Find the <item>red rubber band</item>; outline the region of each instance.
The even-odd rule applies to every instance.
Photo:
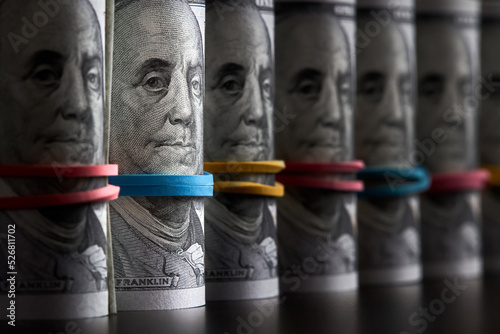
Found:
[[[355,173],[363,169],[365,166],[364,162],[359,160],[354,161],[343,162],[329,163],[323,163],[291,162],[286,162],[286,170],[282,173],[307,172],[334,173]]]
[[[101,177],[118,175],[118,165],[114,164],[110,164],[106,165],[78,166],[63,166],[55,165],[51,166],[47,165],[0,165],[0,176],[21,177],[60,177],[64,178],[75,177]]]
[[[314,188],[330,189],[331,190],[353,192],[360,192],[364,190],[364,185],[362,181],[356,180],[344,180],[332,179],[313,177],[297,176],[293,175],[283,175],[280,174],[276,175],[276,181],[277,181],[287,186],[298,186]]]
[[[448,192],[470,190],[481,190],[485,187],[490,177],[490,173],[486,170],[482,169],[476,169],[478,170],[448,173],[437,173],[432,175],[432,181],[431,186],[428,192]]]
[[[71,205],[75,204],[101,202],[114,200],[114,199],[118,198],[120,188],[109,184],[108,186],[96,189],[86,191],[62,194],[43,195],[19,197],[0,197],[0,210],[9,210],[32,209],[41,207]]]

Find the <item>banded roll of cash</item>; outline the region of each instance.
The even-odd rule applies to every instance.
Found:
[[[355,132],[355,156],[364,161],[368,168],[373,167],[385,171],[378,181],[391,186],[407,183],[404,172],[393,174],[399,170],[412,174],[412,167],[419,163],[415,158],[414,146],[415,140],[414,134],[415,118],[415,37],[414,0],[394,2],[382,1],[358,0],[357,23],[357,94]],[[420,250],[420,215],[418,195],[410,192],[405,194],[380,196],[367,196],[358,200],[359,244],[359,272],[361,284],[383,284],[412,282],[421,279]],[[374,182],[365,181],[365,188],[369,190]]]
[[[481,164],[488,166],[492,173],[491,186],[482,193],[483,245],[484,269],[488,272],[500,273],[500,246],[498,241],[500,237],[500,217],[497,210],[500,205],[500,190],[498,180],[500,180],[500,136],[497,129],[500,124],[500,115],[499,111],[500,103],[500,65],[498,61],[500,54],[500,49],[497,45],[500,37],[500,2],[495,0],[485,0],[482,4],[481,49],[481,88],[480,92],[481,106],[479,121],[480,159]]]
[[[432,192],[421,197],[422,233],[422,249],[424,276],[431,277],[456,276],[461,277],[475,277],[480,275],[482,270],[480,230],[480,195],[476,187],[470,187],[464,181],[462,189],[448,188],[442,180],[451,179],[465,180],[474,174],[469,172],[477,168],[476,125],[479,98],[476,93],[479,64],[479,3],[473,0],[453,1],[442,0],[438,1],[417,0],[417,44],[418,98],[417,125],[418,151],[425,165],[433,175]],[[440,181],[444,191],[437,189],[436,179]]]
[[[221,189],[218,184],[230,186],[236,182],[246,184],[253,183],[256,190],[274,186],[274,171],[262,169],[262,162],[272,160],[274,156],[273,123],[274,77],[274,23],[273,2],[260,0],[215,0],[207,3],[206,84],[204,130],[205,146],[205,161],[211,163],[221,163],[222,169],[214,169],[216,195],[206,200],[207,288],[207,300],[251,299],[274,297],[278,295],[276,221],[276,201],[273,196],[261,195],[232,187],[232,191]],[[255,173],[245,169],[245,164],[256,165]]]
[[[204,60],[204,1],[152,0],[137,1],[129,0],[115,0],[114,47],[110,139],[110,161],[119,164],[121,177],[130,175],[134,178],[150,175],[154,179],[161,179],[162,175],[202,176],[203,172],[203,132]],[[204,243],[203,217],[204,211],[203,198],[191,196],[147,196],[132,189],[132,193],[142,195],[121,197],[110,206],[115,274],[116,299],[118,310],[147,310],[188,308],[205,304]],[[166,193],[159,190],[155,195]]]
[[[106,130],[108,121],[104,111],[105,17],[106,0],[62,1],[26,1],[2,0],[0,5],[0,161],[2,172],[0,178],[0,202],[13,204],[0,212],[1,304],[14,309],[16,319],[60,319],[94,317],[108,315],[108,270],[106,262],[107,246],[107,212],[102,191],[106,185],[106,173],[93,173],[93,166],[102,165],[106,159]],[[6,176],[7,166],[18,166],[10,170],[14,176]]]
[[[314,178],[320,175],[317,169],[309,169],[316,163],[323,165],[350,161],[353,157],[353,105],[355,58],[355,1],[320,0],[314,1],[282,1],[276,2],[276,105],[274,115],[275,119],[276,157],[288,162],[301,163],[301,170],[310,170],[305,176]],[[280,275],[280,288],[286,292],[351,290],[357,288],[356,223],[356,194],[352,191],[334,190],[330,188],[287,185],[284,198],[278,200],[278,228]],[[342,181],[351,179],[353,175],[327,176]]]

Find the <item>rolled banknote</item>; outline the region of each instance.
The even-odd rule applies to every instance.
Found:
[[[476,89],[479,64],[479,28],[478,24],[479,4],[474,0],[460,1],[437,1],[417,0],[417,63],[418,75],[417,148],[424,163],[431,173],[444,173],[465,171],[477,168],[476,126],[477,110],[480,97]],[[481,274],[480,209],[480,194],[474,191],[459,191],[454,193],[429,194],[421,197],[422,232],[422,245],[424,277],[449,276],[473,277]]]
[[[110,142],[110,161],[120,164],[120,174],[163,174],[200,175],[203,171],[202,122],[204,86],[204,20],[205,10],[203,1],[155,0],[132,1],[128,0],[116,0],[115,4],[114,47]],[[205,304],[204,264],[203,199],[192,197],[149,197],[120,197],[110,208],[113,243],[116,297],[118,310],[145,310],[187,308]]]
[[[481,107],[479,127],[480,151],[480,160],[482,164],[500,167],[500,137],[498,130],[500,123],[500,115],[498,111],[500,106],[500,65],[498,61],[500,54],[500,49],[497,44],[500,36],[500,1],[491,0],[482,2],[481,48]],[[486,271],[500,273],[500,268],[500,227],[500,217],[497,212],[500,205],[500,188],[492,187],[482,192],[483,244],[484,267]]]
[[[355,147],[356,157],[364,161],[368,166],[405,168],[415,165],[413,153],[414,147],[415,80],[415,43],[414,0],[398,1],[400,2],[359,0],[357,15],[357,98],[355,120]],[[361,283],[392,283],[414,281],[421,277],[420,254],[420,223],[418,197],[414,195],[377,198],[361,198],[358,202],[358,214],[359,274]]]
[[[304,162],[340,162],[353,160],[353,103],[355,59],[355,1],[276,1],[276,96],[275,119],[276,157],[285,161]],[[356,228],[356,197],[354,193],[294,186],[287,186],[285,196],[278,200],[278,229],[280,272],[280,288],[284,291],[308,291],[349,290],[357,287]]]
[[[206,85],[204,126],[205,144],[205,162],[236,162],[273,160],[274,155],[273,127],[274,65],[273,53],[274,41],[274,18],[272,1],[250,0],[215,0],[207,3]],[[276,199],[257,195],[225,193],[220,192],[213,198],[206,198],[206,236],[207,254],[206,258],[207,300],[250,299],[278,296],[276,226]],[[228,170],[217,178],[225,177],[225,181],[243,181],[274,185],[274,174],[248,174],[232,173]]]
[[[103,178],[89,178],[67,179],[57,173],[60,166],[99,165],[105,162],[106,142],[104,132],[107,120],[104,114],[104,44],[105,0],[61,1],[29,1],[2,0],[0,7],[0,165],[53,165],[57,178],[0,177],[0,197],[20,197],[78,192],[103,187],[107,181]],[[106,252],[106,233],[107,213],[105,203],[52,206],[37,209],[0,211],[1,306],[10,308],[9,315],[19,319],[58,319],[96,317],[108,314],[108,300]]]

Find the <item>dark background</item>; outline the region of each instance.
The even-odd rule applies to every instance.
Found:
[[[237,302],[209,302],[206,307],[184,310],[168,311],[124,312],[99,319],[66,321],[16,321],[16,327],[7,326],[6,322],[0,322],[0,333],[87,334],[115,333],[122,334],[148,334],[152,333],[185,334],[293,334],[297,333],[334,334],[366,334],[448,333],[461,334],[500,333],[500,277],[488,277],[478,280],[457,280],[461,290],[458,295],[450,291],[445,292],[445,299],[455,299],[448,303],[442,302],[442,292],[455,282],[451,277],[448,284],[444,280],[428,281],[421,284],[395,287],[363,287],[358,292],[284,295],[278,298],[268,300]]]

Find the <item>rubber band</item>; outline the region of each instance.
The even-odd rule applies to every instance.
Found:
[[[211,173],[228,173],[232,174],[245,173],[264,173],[273,174],[277,173],[281,171],[285,168],[285,163],[281,160],[275,160],[271,161],[260,161],[238,162],[204,162],[204,169]]]
[[[111,184],[123,187],[140,186],[213,186],[213,175],[204,171],[204,175],[165,175],[139,174],[121,175],[109,177],[109,182]]]
[[[471,190],[481,190],[485,187],[490,177],[490,173],[487,170],[481,169],[467,171],[447,173],[436,173],[432,175],[432,184],[428,192],[449,192]]]
[[[110,201],[116,199],[121,188],[109,184],[108,186],[96,189],[86,191],[61,194],[42,195],[18,197],[4,197],[0,198],[0,210],[18,210],[35,209],[40,207],[59,206],[89,203]]]
[[[346,180],[332,179],[316,177],[299,176],[293,175],[283,175],[281,174],[276,176],[276,180],[280,182],[286,186],[294,186],[327,189],[339,191],[354,192],[358,192],[362,191],[364,187],[362,181],[356,180]]]
[[[497,187],[500,187],[500,168],[499,166],[487,165],[483,165],[482,168],[490,172],[490,174],[489,185]]]
[[[368,167],[364,170],[358,173],[358,178],[365,181],[370,180],[384,180],[387,184],[372,186],[366,186],[364,191],[359,194],[359,197],[363,198],[372,197],[395,197],[421,193],[429,188],[430,184],[430,179],[429,174],[426,169],[422,167],[410,168],[386,167],[377,166],[375,167]]]
[[[213,196],[213,186],[172,185],[166,185],[156,186],[121,186],[119,197],[130,196],[158,196],[181,197],[209,197]]]
[[[77,166],[63,166],[55,165],[51,166],[47,165],[0,165],[0,176],[19,177],[60,177],[64,178],[83,177],[102,177],[116,175],[118,174],[118,165],[114,164],[109,164],[107,165]]]
[[[306,162],[286,162],[286,170],[281,174],[285,174],[299,172],[307,172],[330,173],[355,173],[363,169],[365,166],[364,162],[359,160],[354,161],[341,162],[329,163],[320,163],[316,162],[312,163]]]
[[[276,182],[274,186],[265,185],[258,183],[250,182],[228,181],[218,181],[214,183],[214,192],[245,194],[257,195],[275,197],[282,197],[284,194],[284,187],[282,183]]]

